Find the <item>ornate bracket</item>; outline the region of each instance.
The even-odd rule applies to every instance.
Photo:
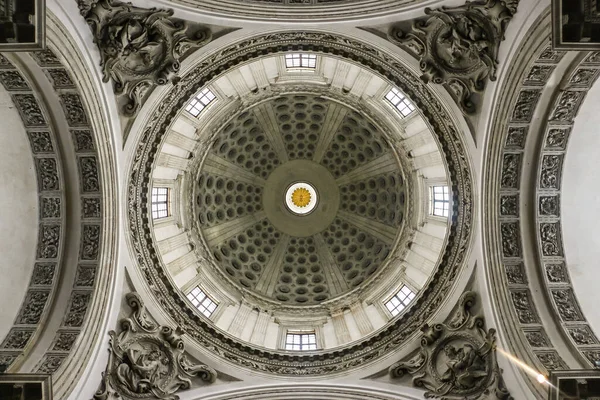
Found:
[[[497,363],[495,344],[495,329],[485,331],[483,317],[479,315],[472,315],[471,310],[476,302],[476,293],[466,291],[459,300],[459,307],[448,324],[425,325],[422,327],[423,335],[419,352],[408,360],[399,362],[391,366],[389,370],[390,375],[395,378],[410,374],[414,385],[426,388],[425,398],[476,400],[508,400],[512,399],[503,382],[502,372]]]
[[[101,387],[94,396],[94,400],[132,399],[145,400],[157,399],[166,400],[178,400],[176,392],[190,388],[194,377],[206,382],[215,382],[217,372],[205,365],[192,363],[185,354],[184,344],[181,338],[181,331],[165,326],[159,326],[148,318],[140,296],[136,293],[131,293],[126,296],[127,303],[133,311],[130,317],[120,320],[121,333],[117,334],[114,330],[110,332],[109,362],[103,376]]]
[[[425,8],[425,12],[428,17],[415,21],[410,32],[405,32],[397,26],[392,27],[388,33],[389,40],[406,49],[420,59],[420,67],[423,72],[421,79],[427,83],[431,81],[446,86],[465,114],[473,114],[476,110],[475,94],[483,92],[487,79],[494,81],[496,77],[498,51],[508,24],[516,12],[519,0],[479,0],[457,7],[443,7],[436,9]]]
[[[176,75],[180,67],[179,60],[190,48],[203,46],[211,40],[211,33],[209,29],[172,17],[174,11],[154,8],[145,9],[115,0],[78,0],[79,9],[89,25],[100,52],[104,83],[112,80],[115,94],[120,98],[122,114],[130,118],[136,115],[146,94],[153,86],[179,82],[180,78]]]

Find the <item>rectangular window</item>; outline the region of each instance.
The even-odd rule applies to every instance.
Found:
[[[198,310],[208,318],[209,318],[216,309],[218,305],[209,297],[204,292],[198,285],[189,293],[188,293],[187,297]]]
[[[152,190],[152,202],[151,206],[152,216],[153,219],[158,219],[167,217],[170,215],[169,208],[169,189],[161,187],[153,187]]]
[[[299,68],[312,69],[316,69],[316,55],[312,54],[302,53],[293,53],[291,54],[286,54],[285,57],[286,67],[293,69]]]
[[[432,209],[431,213],[436,216],[449,217],[449,190],[448,186],[433,186],[431,189]]]
[[[415,110],[415,106],[406,98],[406,96],[397,89],[392,87],[385,97],[401,114],[404,118]]]
[[[315,331],[287,331],[285,345],[285,349],[288,350],[302,351],[311,350],[316,350],[317,348]]]
[[[388,301],[385,304],[385,305],[393,317],[397,315],[414,299],[415,295],[407,286],[402,286],[402,288]]]
[[[190,102],[186,107],[186,111],[187,111],[196,118],[206,106],[216,99],[216,97],[208,88],[205,88],[193,99]]]

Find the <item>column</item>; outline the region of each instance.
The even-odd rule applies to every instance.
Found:
[[[187,244],[188,242],[187,234],[184,232],[176,235],[160,241],[157,243],[160,253],[164,254],[168,253],[178,248]]]
[[[228,332],[236,337],[240,337],[244,329],[245,325],[252,310],[248,305],[242,303],[238,309],[229,327]]]
[[[373,331],[373,327],[366,313],[362,302],[354,303],[350,308],[352,314],[355,320],[361,335],[366,335]]]
[[[254,343],[258,345],[263,345],[266,337],[267,328],[270,321],[270,314],[262,311],[260,311],[253,330],[250,340],[250,342]]]
[[[339,345],[350,342],[351,338],[345,319],[343,311],[340,311],[336,313],[332,313],[332,321],[337,340]]]

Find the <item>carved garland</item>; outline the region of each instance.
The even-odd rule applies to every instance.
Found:
[[[472,232],[472,210],[473,206],[471,168],[461,135],[443,106],[426,86],[418,81],[401,62],[381,51],[356,40],[340,36],[316,32],[285,32],[263,35],[245,40],[220,51],[203,60],[165,96],[150,117],[142,135],[131,167],[128,198],[128,220],[131,231],[130,240],[141,270],[154,295],[174,321],[203,347],[233,363],[264,372],[288,375],[311,375],[332,373],[355,367],[374,360],[396,348],[424,324],[445,300],[465,261],[470,247]],[[156,149],[177,114],[197,91],[211,80],[238,64],[262,55],[293,49],[304,49],[337,55],[357,61],[393,82],[417,104],[435,132],[446,155],[455,199],[452,225],[447,247],[440,266],[430,283],[408,312],[375,336],[334,353],[321,352],[311,355],[293,356],[283,353],[256,349],[245,343],[237,343],[229,336],[217,331],[202,318],[190,311],[179,290],[174,287],[158,262],[158,257],[151,238],[147,204],[148,186]]]

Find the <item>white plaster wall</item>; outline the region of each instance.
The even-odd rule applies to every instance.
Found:
[[[575,121],[565,158],[561,204],[563,236],[567,264],[577,298],[584,314],[598,336],[600,332],[600,313],[598,309],[598,281],[600,277],[600,236],[599,232],[600,214],[600,139],[598,128],[600,124],[600,114],[597,109],[600,102],[600,84],[596,83],[590,91]]]
[[[4,338],[12,325],[23,300],[32,274],[36,253],[38,225],[38,194],[34,162],[28,138],[20,117],[8,93],[0,86],[0,150],[0,307],[0,342]]]

